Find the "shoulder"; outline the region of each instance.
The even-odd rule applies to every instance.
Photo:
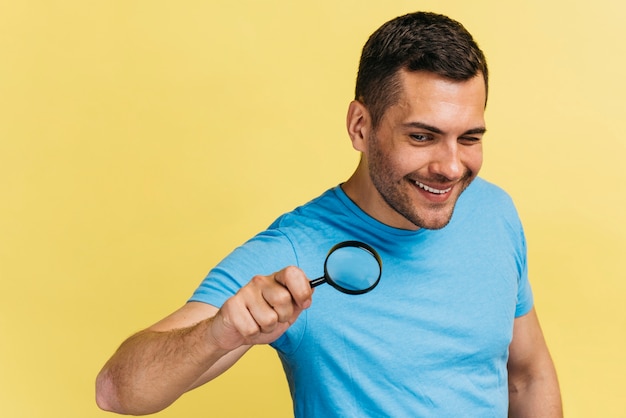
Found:
[[[494,216],[510,218],[517,218],[518,215],[513,198],[502,188],[480,177],[475,179],[459,198],[458,205],[459,211],[468,211],[474,216]]]
[[[266,230],[260,232],[233,251],[229,259],[235,260],[233,264],[239,264],[241,259],[254,260],[255,267],[263,266],[267,269],[282,267],[289,265],[300,265],[302,253],[310,252],[309,246],[317,247],[326,235],[331,236],[333,229],[330,225],[341,212],[341,204],[334,187],[312,200],[280,216],[268,226]]]
[[[306,225],[311,219],[318,220],[322,220],[336,215],[342,211],[342,204],[340,196],[338,192],[338,186],[327,190],[321,195],[298,207],[280,216],[270,225],[269,229],[278,228],[286,228],[295,224],[300,228],[303,221]]]
[[[484,200],[490,203],[514,204],[511,197],[503,188],[480,177],[478,177],[470,184],[465,193],[469,198]]]
[[[523,229],[519,214],[512,198],[504,189],[482,178],[476,178],[459,198],[458,203],[453,216],[453,222],[466,228],[476,229],[484,232],[488,231],[495,232],[502,229],[509,234],[517,239],[523,234]]]

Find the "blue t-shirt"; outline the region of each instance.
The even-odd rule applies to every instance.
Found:
[[[381,281],[373,291],[360,295],[346,295],[326,284],[316,288],[312,306],[273,344],[283,364],[294,402],[295,417],[506,417],[508,409],[507,359],[514,319],[531,311],[533,299],[527,275],[525,238],[517,213],[509,196],[496,186],[477,178],[460,197],[450,223],[444,229],[411,231],[389,227],[366,214],[337,186],[314,200],[280,217],[266,230],[235,250],[208,274],[191,299],[219,307],[256,274],[270,274],[289,265],[297,265],[312,279],[322,276],[325,257],[334,244],[347,240],[363,241],[379,251],[383,264]]]

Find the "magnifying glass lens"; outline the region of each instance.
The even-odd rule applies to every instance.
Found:
[[[329,252],[325,261],[324,270],[324,276],[310,282],[313,287],[325,282],[345,293],[352,294],[361,294],[371,291],[378,283],[380,279],[382,271],[382,263],[380,257],[374,249],[367,244],[357,241],[345,241],[334,246]]]
[[[348,246],[336,250],[329,255],[326,264],[327,269],[326,274],[337,285],[344,289],[352,291],[358,291],[368,289],[377,282],[380,274],[380,269],[377,259],[369,252],[361,247],[354,247]]]

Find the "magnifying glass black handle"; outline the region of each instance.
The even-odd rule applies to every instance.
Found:
[[[327,280],[323,275],[322,277],[309,281],[311,288],[314,288],[322,284],[327,282]]]

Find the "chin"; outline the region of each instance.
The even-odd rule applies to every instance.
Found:
[[[437,220],[427,220],[423,219],[412,220],[411,222],[418,227],[424,229],[434,230],[438,230],[443,228],[449,224],[450,219]]]
[[[440,213],[430,217],[426,216],[421,216],[418,214],[414,214],[416,215],[412,221],[415,225],[421,228],[432,230],[436,230],[441,229],[448,225],[452,217],[453,210],[448,211],[450,212],[444,214]]]
[[[442,229],[449,224],[450,220],[449,219],[444,221],[439,222],[425,223],[420,228],[432,230],[437,230]]]

